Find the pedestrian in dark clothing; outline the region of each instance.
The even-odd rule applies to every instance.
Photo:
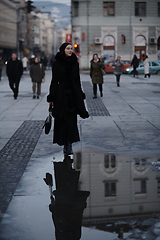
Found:
[[[17,59],[17,57],[16,53],[13,53],[12,56],[12,58],[8,61],[6,69],[6,73],[8,77],[9,81],[9,85],[12,90],[14,94],[14,98],[17,99],[18,94],[19,90],[19,85],[21,77],[23,73],[23,68],[22,61]]]
[[[103,90],[102,88],[103,80],[103,75],[101,69],[105,70],[105,67],[103,63],[100,59],[97,54],[94,54],[93,57],[92,61],[91,59],[90,72],[90,76],[92,80],[93,88],[93,99],[97,98],[97,83],[99,86],[100,95],[102,98],[103,94]]]
[[[4,64],[4,63],[1,56],[0,57],[0,80],[1,82],[2,75],[2,71]]]
[[[64,154],[67,155],[73,154],[72,143],[80,140],[79,135],[77,124],[77,113],[83,118],[88,118],[89,116],[84,104],[85,95],[82,90],[80,81],[79,66],[76,55],[72,51],[72,47],[70,43],[63,43],[60,48],[60,52],[57,53],[55,57],[55,61],[52,68],[52,78],[50,86],[49,95],[47,96],[47,100],[50,106],[54,106],[54,130],[53,143],[56,143],[61,146],[64,145]]]
[[[122,67],[124,64],[122,60],[121,62],[121,58],[122,57],[118,56],[116,61],[114,61],[113,66],[115,66],[114,71],[114,73],[116,76],[117,87],[120,87],[120,77],[122,73]]]
[[[137,77],[138,79],[138,71],[135,69],[137,68],[139,64],[139,60],[136,55],[134,55],[131,63],[131,66],[133,66],[133,76],[134,78],[136,74]]]
[[[38,58],[35,58],[35,59],[30,68],[30,75],[33,85],[32,84],[33,94],[33,100],[34,98],[35,100],[36,96],[38,100],[41,94],[41,88],[42,78],[44,78],[45,74],[44,68],[42,64],[40,64]],[[36,95],[37,93],[37,96]]]

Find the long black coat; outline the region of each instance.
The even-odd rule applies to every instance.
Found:
[[[22,61],[17,59],[14,61],[11,59],[10,59],[7,64],[6,71],[7,77],[8,75],[9,80],[14,82],[19,81],[23,73],[23,68]]]
[[[55,58],[57,60],[53,63],[52,72],[52,77],[49,94],[46,101],[54,103],[54,115],[55,119],[54,126],[54,136],[53,143],[58,143],[59,145],[63,145],[67,143],[68,140],[71,143],[79,141],[79,135],[77,125],[77,113],[83,118],[89,117],[88,113],[86,110],[84,103],[85,95],[82,90],[80,80],[79,70],[79,66],[76,55],[73,52],[71,57],[67,57],[61,53],[58,52]]]

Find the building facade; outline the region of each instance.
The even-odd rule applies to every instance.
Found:
[[[10,56],[11,52],[15,50],[17,46],[17,16],[16,5],[10,1],[8,0],[1,0],[0,3],[1,14],[0,15],[0,54],[3,58],[5,60]]]
[[[116,58],[119,54],[122,58],[122,60],[131,60],[134,53],[136,53],[141,62],[143,54],[147,54],[151,60],[155,60],[160,59],[160,0],[147,0],[142,2],[141,0],[127,0],[119,1],[121,0],[108,1],[98,0],[100,1],[92,0],[80,0],[78,1],[72,0],[72,38],[73,44],[75,43],[79,44],[80,50],[80,67],[83,69],[88,68],[93,54],[97,53],[107,61]]]

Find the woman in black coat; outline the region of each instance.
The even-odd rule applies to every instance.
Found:
[[[73,154],[72,147],[72,143],[80,140],[79,135],[77,124],[77,113],[83,118],[88,118],[89,116],[84,104],[85,95],[82,90],[80,80],[79,70],[79,66],[76,55],[72,51],[72,47],[70,43],[63,43],[60,48],[60,52],[56,53],[55,60],[52,67],[52,79],[51,81],[49,95],[47,96],[47,100],[50,106],[53,105],[54,117],[54,130],[53,143],[56,143],[61,146],[64,145],[64,154],[67,155]]]

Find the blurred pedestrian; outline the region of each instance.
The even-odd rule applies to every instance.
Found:
[[[28,70],[27,69],[28,63],[28,59],[25,55],[25,58],[24,56],[22,60],[23,66],[24,71]]]
[[[37,97],[38,100],[41,94],[41,88],[42,78],[44,78],[45,74],[44,68],[42,64],[40,64],[38,58],[36,57],[33,62],[31,66],[30,67],[30,75],[32,82],[33,95],[33,99],[35,99]]]
[[[1,56],[0,57],[0,80],[1,82],[2,75],[2,71],[4,64],[4,62]]]
[[[98,54],[93,54],[93,57],[91,61],[89,62],[91,63],[90,68],[90,76],[92,80],[93,88],[93,99],[97,98],[97,83],[99,87],[99,89],[101,98],[103,95],[103,91],[102,87],[103,81],[103,76],[102,71],[105,70],[105,67],[103,63],[98,56]],[[104,70],[101,70],[102,69]]]
[[[83,118],[88,118],[89,116],[84,104],[85,95],[82,90],[81,86],[79,70],[79,66],[76,55],[72,51],[72,45],[66,42],[61,45],[58,52],[55,57],[55,61],[52,67],[52,78],[50,86],[49,94],[47,97],[47,102],[49,102],[49,105],[54,107],[54,130],[53,143],[56,143],[61,146],[65,145],[64,146],[63,151],[65,156],[68,155],[73,154],[72,143],[80,140],[79,135],[77,124],[77,113]]]
[[[147,76],[150,78],[149,67],[149,62],[148,57],[146,54],[144,61],[144,75],[145,73],[144,77],[146,80]]]
[[[23,73],[23,68],[22,61],[17,59],[17,55],[16,53],[12,53],[12,57],[7,63],[6,69],[6,73],[8,77],[9,81],[9,85],[12,90],[14,94],[14,99],[17,99],[19,91],[19,85],[21,77]]]
[[[133,65],[133,76],[134,78],[136,74],[137,77],[138,79],[138,71],[135,69],[138,67],[139,63],[139,59],[137,58],[136,54],[134,54],[131,64],[132,67]]]
[[[42,56],[41,59],[41,63],[42,63],[45,70],[46,70],[46,68],[48,61],[46,57],[47,56]]]
[[[113,66],[115,66],[114,71],[114,73],[116,76],[117,87],[120,87],[120,77],[122,73],[122,67],[124,64],[122,60],[121,62],[121,58],[119,55],[115,61],[114,60]]]

